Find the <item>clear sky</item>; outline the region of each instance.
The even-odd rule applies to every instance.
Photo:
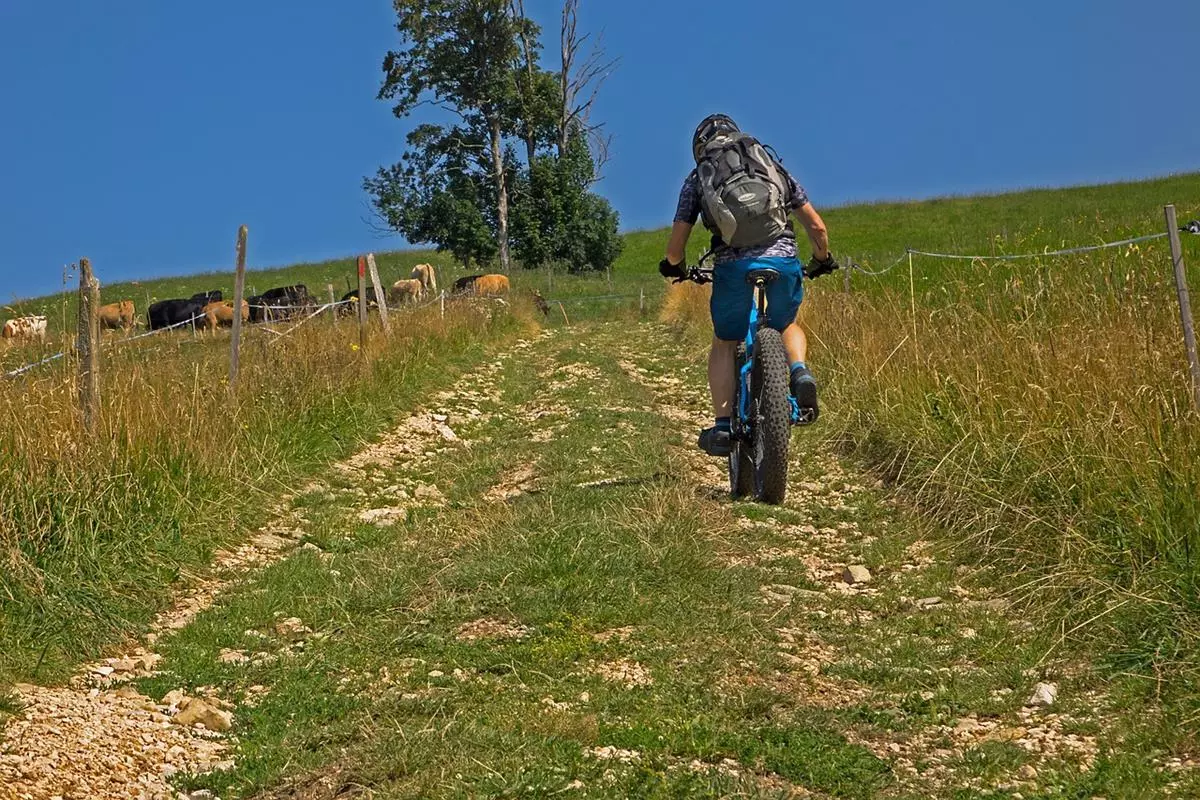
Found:
[[[601,189],[614,201],[626,230],[667,224],[689,160],[689,136],[700,116],[721,109],[778,149],[819,207],[854,201],[1104,181],[1200,169],[1200,103],[1195,86],[1200,23],[1196,0],[1161,0],[1152,4],[1113,0],[865,0],[818,3],[795,0],[584,0],[584,21],[622,61],[603,90],[596,114],[614,136],[614,154]],[[0,301],[59,289],[62,265],[89,255],[104,282],[228,267],[238,224],[250,225],[250,265],[267,266],[402,246],[371,232],[361,178],[398,159],[407,127],[376,99],[382,57],[395,38],[387,0],[213,0],[185,3],[160,0],[0,0]],[[554,25],[559,10],[555,0],[526,0],[532,14]]]

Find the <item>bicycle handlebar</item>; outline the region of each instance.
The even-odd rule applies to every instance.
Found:
[[[687,268],[685,275],[674,279],[671,283],[678,284],[687,281],[691,281],[700,284],[712,283],[713,269],[699,266],[692,266]]]

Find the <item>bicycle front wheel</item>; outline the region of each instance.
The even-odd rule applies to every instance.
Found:
[[[755,496],[757,491],[756,469],[752,441],[746,439],[737,415],[740,407],[742,392],[740,375],[747,358],[745,344],[739,344],[737,350],[735,374],[735,395],[733,413],[735,429],[729,459],[729,472],[732,498],[736,500]],[[753,419],[753,408],[751,408],[751,419]],[[753,396],[751,396],[751,407],[753,404]]]
[[[754,422],[752,441],[756,496],[763,502],[776,505],[783,503],[786,496],[791,413],[788,363],[780,332],[763,326],[758,332],[754,366],[752,372],[753,409],[751,415]]]

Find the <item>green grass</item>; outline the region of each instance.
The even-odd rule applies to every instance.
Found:
[[[5,423],[0,430],[0,681],[57,679],[67,676],[76,664],[141,626],[172,596],[178,581],[203,572],[216,548],[242,540],[265,519],[276,499],[304,476],[356,448],[419,402],[425,388],[480,361],[491,339],[501,343],[523,325],[522,316],[455,307],[442,321],[434,311],[409,318],[413,323],[386,339],[376,330],[366,352],[359,353],[354,326],[314,322],[290,338],[268,341],[265,331],[252,331],[243,348],[242,380],[234,397],[226,389],[228,339],[170,335],[106,354],[101,385],[101,425],[94,441],[81,432],[74,408],[74,395],[59,368],[0,386]]]
[[[1167,723],[1194,734],[1200,699],[1194,691],[1200,635],[1196,606],[1200,537],[1200,420],[1193,414],[1169,256],[1165,239],[1136,246],[1076,256],[1003,263],[914,259],[912,278],[904,261],[880,279],[854,273],[848,296],[837,276],[811,284],[802,317],[812,337],[812,356],[827,406],[839,412],[824,429],[848,453],[906,491],[906,497],[953,532],[953,546],[968,557],[1003,569],[1012,598],[1041,624],[1064,633],[1049,649],[1088,647],[1130,705],[1169,695]],[[1200,174],[1139,183],[831,209],[826,215],[835,250],[877,270],[894,263],[907,247],[950,253],[1018,253],[1115,240],[1164,230],[1162,205],[1176,202],[1180,221],[1200,217]],[[688,325],[697,349],[707,335],[702,297],[682,295],[667,305],[675,318]],[[1183,234],[1184,254],[1192,287],[1200,285],[1200,238]]]

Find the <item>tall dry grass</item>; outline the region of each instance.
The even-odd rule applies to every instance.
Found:
[[[361,353],[354,321],[314,320],[288,336],[277,336],[260,327],[249,328],[242,350],[241,378],[234,394],[228,388],[229,334],[192,336],[180,331],[125,345],[120,335],[108,336],[102,357],[100,426],[94,437],[82,431],[72,365],[61,361],[18,380],[0,381],[0,680],[42,673],[58,674],[129,626],[147,618],[169,594],[174,579],[201,571],[214,550],[263,520],[275,498],[302,475],[356,446],[421,399],[421,390],[443,374],[471,365],[488,341],[531,324],[527,308],[512,312],[490,302],[453,303],[443,320],[436,307],[394,317],[391,337],[376,329]]]
[[[1173,284],[1164,247],[1158,245],[1029,263],[917,264],[911,296],[906,274],[866,284],[856,275],[854,293],[843,294],[839,280],[812,283],[801,314],[810,334],[811,360],[823,387],[824,430],[865,463],[887,475],[921,506],[944,523],[967,553],[996,564],[1010,579],[1013,597],[1058,629],[1061,640],[1095,645],[1114,672],[1146,674],[1185,690],[1199,676],[1200,636],[1200,420],[1192,410]],[[664,303],[664,318],[707,338],[707,307],[702,294],[681,286]]]

